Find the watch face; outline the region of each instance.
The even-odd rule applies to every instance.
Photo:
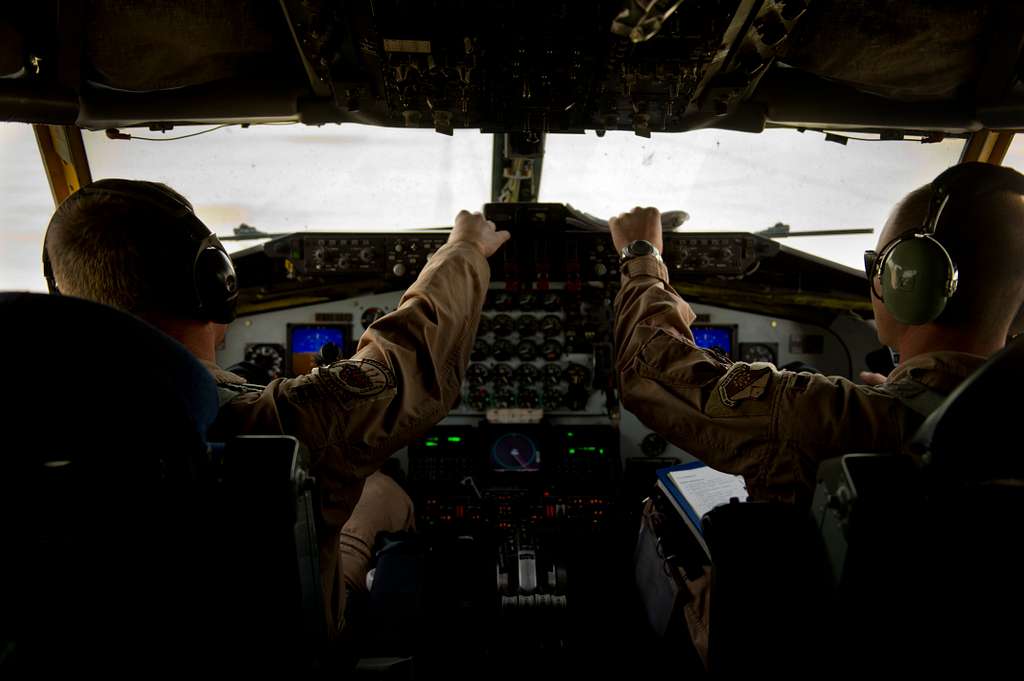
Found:
[[[652,254],[654,250],[653,244],[645,240],[638,240],[631,243],[628,247],[630,254],[636,256],[643,256]]]

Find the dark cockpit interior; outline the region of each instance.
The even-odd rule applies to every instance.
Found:
[[[447,137],[464,127],[493,135],[491,196],[482,213],[512,239],[488,259],[490,283],[462,387],[452,409],[383,465],[415,506],[415,531],[377,537],[368,588],[348,602],[348,617],[361,625],[341,656],[327,650],[316,562],[318,488],[307,477],[308,454],[300,438],[162,440],[161,429],[203,431],[210,387],[201,378],[159,388],[199,394],[154,414],[124,396],[139,390],[138,376],[112,376],[100,394],[132,421],[125,446],[114,423],[87,409],[70,421],[81,434],[53,446],[109,453],[120,463],[160,439],[158,460],[181,464],[170,479],[154,466],[91,465],[65,475],[78,454],[4,463],[5,518],[34,518],[9,536],[41,550],[29,563],[5,567],[4,584],[31,583],[2,622],[0,664],[21,673],[76,664],[47,647],[65,593],[81,634],[52,637],[89,667],[151,672],[169,668],[288,669],[296,676],[343,670],[359,678],[528,678],[799,673],[845,674],[1009,665],[1023,599],[1011,545],[1019,544],[1022,470],[1010,426],[1022,346],[1012,342],[924,423],[915,453],[925,470],[857,451],[821,470],[811,509],[732,501],[690,517],[673,496],[668,470],[688,471],[706,452],[684,451],[623,406],[613,329],[622,268],[605,220],[549,195],[538,203],[551,136],[630,132],[640,137],[713,129],[750,133],[751,146],[770,128],[823,135],[836,144],[964,142],[960,159],[1000,163],[1024,117],[1024,3],[845,0],[355,1],[302,0],[153,2],[47,0],[13,5],[0,20],[0,120],[34,125],[56,201],[93,179],[80,130],[103,131],[109,140],[191,132],[191,126],[357,125],[431,129]],[[664,213],[664,261],[672,287],[694,308],[693,341],[723,360],[857,380],[860,372],[890,373],[897,359],[878,341],[865,273],[787,245],[789,227],[690,229],[683,210]],[[234,231],[239,313],[216,352],[216,362],[257,386],[304,374],[355,354],[365,330],[394,309],[451,231],[410,216],[407,229]],[[7,328],[59,332],[67,318],[87,330],[90,308],[5,294],[0,300]],[[712,575],[711,639],[698,654],[682,611],[696,606],[686,589]],[[34,486],[53,487],[91,510],[69,525],[74,507],[38,516]],[[87,361],[119,361],[110,330],[126,322],[100,316]],[[197,368],[130,325],[122,330],[184,377]],[[54,565],[69,546],[81,577],[36,602],[31,593],[62,577]],[[26,397],[18,418],[49,412],[49,386]],[[139,558],[158,564],[176,552],[153,584],[128,567]],[[980,450],[1007,454],[980,458],[971,476],[961,479],[962,457]],[[88,556],[88,532],[97,532],[104,551]],[[38,368],[19,366],[14,378],[28,382]],[[139,605],[151,589],[161,613]],[[48,342],[44,359],[60,362],[60,349]],[[37,446],[19,435],[9,453]],[[24,352],[11,332],[6,352]]]

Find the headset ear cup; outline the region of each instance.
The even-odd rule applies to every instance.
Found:
[[[916,235],[903,239],[893,246],[881,269],[881,279],[882,297],[887,308],[898,322],[910,325],[922,325],[935,320],[942,312],[951,294],[950,283],[956,279],[948,253],[938,242],[929,236]]]
[[[203,250],[196,259],[194,268],[195,286],[199,301],[199,313],[201,317],[220,323],[230,323],[234,319],[238,293],[237,276],[231,259],[224,251],[212,246]]]

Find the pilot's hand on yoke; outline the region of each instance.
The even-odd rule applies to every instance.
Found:
[[[650,207],[645,208],[637,207],[630,211],[609,220],[609,227],[616,250],[621,252],[624,247],[636,240],[646,240],[653,244],[659,252],[663,251],[662,225],[660,212],[656,208]]]
[[[480,212],[473,213],[463,210],[456,216],[454,226],[449,236],[448,242],[451,243],[463,241],[471,243],[478,247],[485,257],[489,257],[495,253],[501,245],[510,238],[510,231],[497,231],[494,222],[485,219]]]

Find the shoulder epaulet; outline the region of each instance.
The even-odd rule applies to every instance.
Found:
[[[879,385],[878,388],[896,398],[905,406],[912,411],[923,417],[927,417],[941,405],[946,399],[946,395],[912,379],[907,379]]]

